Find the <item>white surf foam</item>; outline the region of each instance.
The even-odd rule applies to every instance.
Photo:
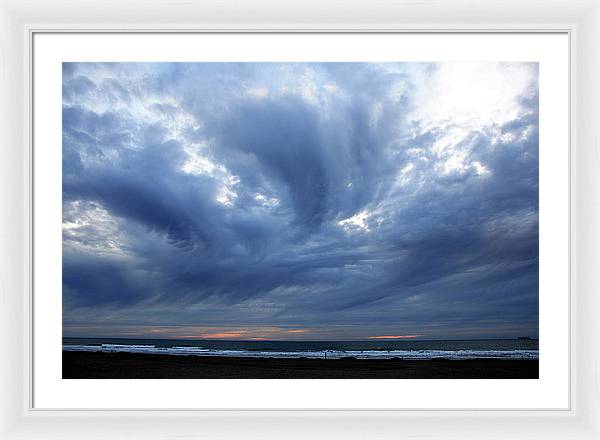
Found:
[[[389,359],[393,358],[408,359],[431,359],[435,358],[456,359],[472,359],[483,358],[506,359],[539,359],[539,350],[386,350],[350,350],[346,351],[338,350],[292,351],[264,351],[242,350],[228,350],[210,349],[202,347],[177,346],[169,347],[158,347],[154,345],[133,345],[113,344],[91,345],[77,345],[65,344],[62,351],[107,352],[117,352],[178,355],[209,356],[262,358],[272,357],[277,358],[318,358],[337,359],[345,357],[351,357],[359,359]]]

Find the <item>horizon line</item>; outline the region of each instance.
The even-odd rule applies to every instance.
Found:
[[[62,336],[62,338],[83,339],[133,339],[144,340],[167,341],[171,340],[184,341],[219,341],[242,342],[383,342],[391,342],[400,340],[409,341],[466,341],[489,340],[516,340],[525,337],[525,340],[539,340],[539,336],[531,337],[527,336],[505,337],[490,337],[468,338],[464,337],[460,338],[444,338],[434,339],[436,338],[421,339],[417,337],[403,338],[390,338],[370,337],[358,339],[270,339],[266,338],[254,339],[240,339],[218,338],[199,338],[195,339],[187,338],[165,338],[112,336]]]

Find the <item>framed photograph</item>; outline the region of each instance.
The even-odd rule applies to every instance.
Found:
[[[333,4],[297,9],[300,4],[173,4],[135,1],[121,3],[118,15],[108,4],[90,2],[85,12],[65,3],[2,4],[4,49],[7,61],[2,85],[14,107],[3,106],[3,187],[10,216],[2,216],[7,239],[2,251],[3,299],[7,312],[2,334],[8,360],[1,368],[5,386],[1,427],[6,438],[64,438],[163,437],[256,438],[399,438],[599,438],[598,349],[591,343],[598,334],[595,263],[597,259],[595,154],[599,65],[595,48],[600,10],[593,2],[543,4],[525,1],[518,10],[489,1],[474,7],[448,1],[446,13],[435,2],[354,4],[342,12]]]

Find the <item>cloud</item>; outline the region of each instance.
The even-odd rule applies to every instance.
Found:
[[[424,334],[431,337],[515,336],[538,333],[538,130],[537,63],[63,63],[63,252],[64,330],[70,334],[146,334],[152,326],[217,326],[205,335],[263,326],[288,329],[276,335],[249,333],[249,337],[279,337],[284,334],[321,339]]]

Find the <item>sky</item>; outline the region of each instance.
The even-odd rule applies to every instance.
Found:
[[[63,336],[210,339],[339,340],[413,338],[427,339],[494,338],[538,336],[538,63],[63,63],[62,147],[63,159]]]

